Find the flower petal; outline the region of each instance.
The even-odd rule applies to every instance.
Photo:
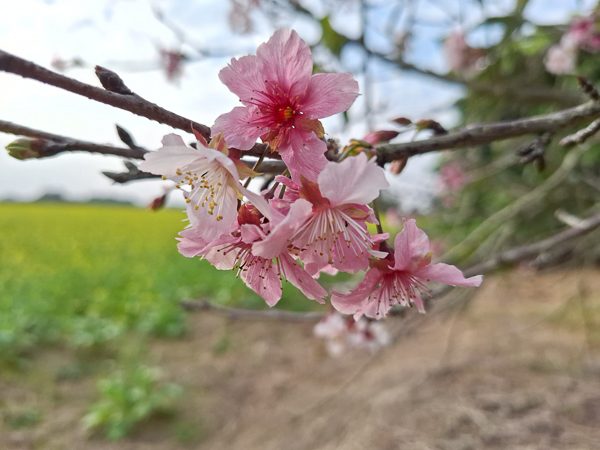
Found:
[[[327,164],[327,160],[324,154],[327,149],[327,145],[313,134],[293,129],[288,135],[289,139],[279,147],[279,153],[290,171],[293,182],[297,184],[301,184],[301,175],[311,181],[316,181],[319,174]]]
[[[311,203],[303,199],[299,199],[292,204],[288,213],[282,221],[273,228],[267,237],[263,240],[254,244],[251,251],[254,255],[270,259],[274,258],[283,253],[285,253],[286,249],[290,243],[289,240],[295,231],[301,227],[312,212],[312,207]]]
[[[455,266],[442,263],[430,265],[414,273],[416,277],[454,286],[465,286],[478,287],[482,283],[483,277],[479,275],[468,278],[465,278],[462,272],[457,268]]]
[[[341,294],[337,292],[332,292],[331,303],[335,309],[344,314],[353,314],[364,308],[363,306],[368,298],[374,291],[382,278],[382,273],[376,269],[370,269],[365,275],[364,279],[360,283],[353,291],[348,294]]]
[[[310,47],[304,42],[294,30],[278,29],[267,42],[260,45],[257,50],[257,56],[260,66],[260,73],[263,78],[260,90],[266,85],[277,86],[291,97],[304,94],[312,74],[313,65]]]
[[[323,170],[318,177],[318,181],[319,187],[323,196],[329,199],[333,206],[338,206],[343,204],[354,203],[364,205],[372,201],[379,196],[379,191],[388,187],[389,185],[385,178],[384,171],[376,163],[374,159],[368,160],[366,154],[362,153],[354,157],[348,157],[340,163],[328,162]]]
[[[417,269],[419,262],[425,258],[429,251],[429,240],[425,232],[417,227],[415,219],[404,220],[404,227],[402,231],[397,234],[394,241],[395,259],[395,263],[393,269],[399,271],[404,270],[413,271]]]
[[[310,77],[307,90],[302,102],[302,110],[311,119],[317,119],[327,117],[348,110],[358,96],[359,87],[358,83],[350,73],[337,73],[333,74],[321,73]]]
[[[184,145],[182,146],[167,146],[161,147],[158,151],[146,153],[143,161],[139,164],[138,168],[143,171],[157,175],[164,175],[170,177],[175,177],[177,170],[182,168],[201,157],[198,153],[196,149]]]
[[[273,269],[263,270],[263,264],[257,262],[249,267],[247,271],[242,270],[242,277],[248,286],[264,299],[268,305],[272,307],[280,300],[282,293],[281,279],[279,278],[278,271]],[[265,264],[270,264],[268,260]]]
[[[206,241],[210,241],[219,237],[224,234],[228,233],[233,226],[237,223],[237,193],[235,189],[227,187],[227,190],[220,200],[222,204],[215,207],[213,214],[209,214],[207,207],[200,207],[196,210],[193,202],[187,204],[187,214],[193,227],[197,229],[202,239]],[[216,220],[219,215],[223,218],[220,220]]]
[[[248,150],[255,144],[257,139],[264,131],[249,123],[252,119],[252,115],[255,109],[254,107],[235,107],[231,112],[220,115],[217,119],[211,129],[212,135],[217,134],[222,132],[228,146],[236,148],[240,150]]]
[[[287,280],[301,291],[308,298],[323,304],[326,303],[324,299],[328,294],[326,290],[308,273],[304,269],[299,262],[295,261],[288,253],[282,253],[279,258],[279,262],[282,273]]]
[[[252,54],[238,59],[233,58],[229,64],[219,72],[219,79],[228,87],[230,91],[238,96],[243,102],[251,98],[255,90],[259,91],[263,88],[264,80],[260,72],[260,64],[258,58]]]

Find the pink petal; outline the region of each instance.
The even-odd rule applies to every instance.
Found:
[[[288,215],[277,225],[271,231],[267,237],[263,240],[254,244],[251,252],[255,255],[270,259],[276,257],[285,252],[290,243],[289,239],[298,228],[303,225],[312,212],[312,207],[311,203],[303,199],[299,199],[291,205]]]
[[[417,227],[415,219],[404,220],[404,227],[402,231],[396,235],[394,242],[395,258],[394,270],[407,270],[412,271],[416,270],[419,263],[422,259],[426,257],[429,251],[429,240],[425,232]]]
[[[248,199],[250,203],[256,207],[267,219],[272,220],[276,217],[279,213],[272,208],[269,204],[267,200],[260,195],[253,192],[242,186],[238,181],[235,188],[244,196]]]
[[[361,153],[354,157],[348,157],[340,163],[328,162],[318,178],[318,182],[321,193],[325,197],[330,201],[333,206],[337,206],[349,203],[355,203],[364,205],[372,201],[379,196],[379,191],[388,187],[389,185],[385,178],[384,171],[376,164],[374,159],[368,160],[364,153]]]
[[[348,73],[339,73],[331,74],[322,73],[311,76],[308,85],[305,96],[302,100],[302,108],[306,115],[311,119],[317,119],[327,117],[348,110],[358,96],[359,86],[357,81]]]
[[[359,311],[367,299],[374,291],[382,278],[382,275],[380,271],[376,269],[370,269],[365,275],[364,279],[360,283],[357,288],[348,294],[341,294],[336,292],[332,292],[331,303],[335,309],[344,314],[353,314]]]
[[[282,253],[279,258],[280,267],[282,273],[287,280],[296,287],[301,290],[304,295],[311,300],[315,300],[320,303],[325,303],[324,299],[328,294],[326,290],[309,274],[302,267],[300,263],[296,261],[287,253]]]
[[[203,240],[197,229],[191,228],[182,231],[178,234],[182,237],[179,238],[178,249],[181,254],[186,257],[194,257],[202,254],[203,250],[207,247],[207,242]]]
[[[454,286],[467,286],[478,287],[482,282],[483,278],[481,275],[465,278],[462,272],[457,268],[455,266],[442,263],[430,265],[414,273],[416,277]]]
[[[255,107],[235,107],[231,112],[223,114],[216,119],[215,123],[211,129],[213,135],[223,132],[223,135],[229,147],[233,147],[242,150],[249,150],[256,142],[257,138],[264,134],[264,131],[249,123],[252,119],[252,115],[255,111]]]
[[[257,50],[257,55],[260,65],[260,73],[263,78],[260,90],[266,85],[279,85],[280,89],[291,97],[303,94],[307,87],[312,73],[313,65],[310,47],[302,40],[294,30],[280,29],[265,43],[260,45]]]
[[[288,135],[289,139],[280,145],[279,151],[290,172],[293,182],[297,184],[301,184],[301,175],[311,181],[316,181],[319,174],[327,164],[327,160],[324,154],[327,149],[327,145],[312,133],[302,132],[298,130],[292,129]]]
[[[244,102],[254,95],[254,91],[263,89],[264,84],[264,80],[260,72],[260,64],[257,57],[253,55],[249,55],[238,59],[232,58],[231,63],[219,72],[219,79],[228,87],[230,91],[237,95]]]
[[[282,293],[281,279],[279,277],[277,271],[272,269],[264,271],[260,263],[255,263],[246,271],[242,271],[242,276],[247,285],[265,300],[269,306],[273,306],[280,300]],[[265,264],[269,264],[268,260]]]
[[[249,224],[245,224],[240,227],[241,233],[241,238],[244,243],[251,243],[264,238],[265,234],[259,226]]]

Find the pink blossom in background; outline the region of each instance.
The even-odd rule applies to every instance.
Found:
[[[391,343],[391,337],[383,323],[371,321],[364,318],[355,321],[350,318],[343,316],[337,312],[333,311],[325,316],[317,323],[313,329],[314,336],[325,340],[326,349],[331,357],[338,357],[342,355],[346,349],[353,349],[368,350],[373,353]]]
[[[179,51],[173,50],[160,49],[159,52],[160,56],[160,60],[161,66],[165,74],[167,81],[171,82],[175,82],[182,76],[183,72],[183,64],[186,58],[184,54]]]
[[[370,262],[370,268],[364,278],[355,290],[348,294],[332,293],[331,303],[340,312],[346,314],[353,314],[356,320],[364,314],[368,317],[380,319],[386,315],[391,307],[397,304],[407,307],[414,303],[420,312],[424,312],[424,307],[421,295],[431,293],[425,282],[432,281],[457,286],[479,286],[482,281],[482,276],[476,276],[466,279],[461,271],[454,266],[445,264],[431,264],[431,257],[429,241],[427,235],[417,227],[414,219],[404,220],[404,229],[397,234],[394,243],[394,251],[389,254],[387,258]]]
[[[459,164],[452,162],[443,165],[439,170],[437,184],[437,190],[442,199],[443,206],[450,207],[454,202],[456,193],[462,189],[468,183],[468,176]]]
[[[600,33],[597,24],[597,19],[595,14],[585,17],[577,17],[573,19],[568,30],[565,35],[569,36],[573,41],[577,43],[578,47],[588,52],[593,53],[600,51]]]
[[[576,67],[579,45],[575,39],[568,34],[564,34],[562,38],[560,44],[552,46],[547,52],[544,61],[545,68],[550,73],[557,75],[573,74]]]
[[[220,71],[219,78],[240,100],[243,105],[218,117],[212,129],[213,134],[223,132],[229,146],[242,150],[249,150],[259,137],[270,145],[273,151],[279,151],[295,182],[300,184],[300,175],[314,182],[327,162],[325,157],[326,143],[320,139],[325,133],[319,119],[346,111],[358,97],[358,84],[349,73],[312,75],[313,64],[310,47],[293,31],[279,29],[268,41],[258,47],[256,56],[252,55],[232,59],[230,64]]]
[[[470,47],[466,42],[466,35],[461,31],[452,31],[444,41],[444,50],[446,58],[452,72],[468,76],[474,75],[477,71],[481,70],[480,61],[485,55],[484,49]]]

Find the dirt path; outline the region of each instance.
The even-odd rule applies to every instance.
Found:
[[[524,270],[490,278],[469,303],[444,315],[432,313],[411,333],[376,355],[352,350],[336,360],[327,356],[322,342],[312,337],[312,325],[264,322],[230,322],[215,314],[193,313],[190,337],[180,341],[158,341],[152,344],[151,361],[165,369],[168,379],[182,384],[187,391],[175,418],[155,420],[138,428],[128,440],[110,444],[98,438],[87,439],[80,430],[79,420],[93,396],[93,380],[61,382],[56,386],[35,387],[49,391],[56,401],[41,400],[25,388],[2,390],[2,401],[38,401],[48,412],[43,423],[27,432],[1,430],[0,448],[87,449],[169,449],[178,448],[266,450],[347,449],[439,449],[443,450],[492,449],[600,449],[600,272],[590,270],[582,272],[565,272],[536,275]],[[399,317],[387,321],[391,332],[402,333],[408,323]]]

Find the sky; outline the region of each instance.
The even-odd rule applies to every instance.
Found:
[[[237,105],[237,98],[218,80],[218,71],[228,63],[230,56],[206,58],[186,65],[183,76],[177,84],[167,83],[158,63],[157,48],[176,48],[178,42],[172,31],[160,23],[153,13],[153,6],[158,6],[170,20],[185,29],[194,45],[243,54],[251,52],[273,32],[272,24],[256,15],[258,33],[244,36],[232,35],[227,23],[230,2],[223,0],[182,0],[162,1],[140,0],[1,0],[0,5],[0,48],[48,68],[55,57],[66,59],[80,57],[87,63],[85,67],[69,70],[65,75],[99,86],[92,67],[97,64],[118,72],[130,89],[149,100],[179,114],[210,126],[216,117]],[[36,129],[89,141],[123,146],[116,134],[115,123],[130,131],[139,144],[149,149],[158,149],[162,136],[175,131],[169,127],[37,82],[0,72],[0,118]],[[152,180],[117,185],[102,175],[102,171],[123,171],[122,158],[75,152],[41,160],[17,161],[0,148],[0,199],[31,201],[48,192],[60,194],[71,200],[85,200],[95,197],[122,199],[143,206],[164,192],[165,182]],[[389,128],[388,120],[394,117],[433,118],[448,127],[455,125],[459,115],[450,107],[463,93],[462,88],[408,73],[395,77],[385,66],[374,69],[377,89],[373,101],[382,112],[373,114],[373,123],[376,129]],[[446,27],[422,26],[407,58],[421,67],[442,72],[448,70],[441,51],[441,39],[459,20],[467,28],[477,23],[481,16],[479,9],[464,6],[465,0],[421,0],[418,13],[428,21],[450,24]],[[392,181],[394,195],[402,197],[403,204],[410,209],[422,201],[423,193],[431,193],[436,185],[433,170],[437,160],[435,154],[412,158],[406,170]],[[537,22],[550,24],[564,22],[573,12],[589,10],[594,0],[531,0],[525,15]],[[364,105],[362,96],[349,112],[356,124],[345,130],[339,117],[324,120],[325,130],[344,144],[351,138],[361,138],[368,130],[361,117]],[[353,1],[349,0],[347,10],[342,9],[331,22],[338,31],[353,36],[360,25],[352,14]],[[295,29],[310,44],[319,41],[320,29],[302,19],[291,21],[284,19],[285,24]],[[374,26],[367,36],[373,46],[381,42],[375,27],[386,8],[385,2],[378,2],[382,9],[373,9],[369,20]],[[505,14],[513,4],[513,0],[500,0],[490,5],[485,13],[491,15]],[[342,57],[347,66],[359,68],[362,60],[356,49],[346,48]],[[469,35],[473,45],[481,45],[494,38],[493,31]],[[0,133],[0,147],[5,146],[16,137]],[[182,205],[182,198],[170,195],[170,205]],[[314,0],[306,0],[306,5],[319,4]],[[364,80],[357,76],[362,91]]]

